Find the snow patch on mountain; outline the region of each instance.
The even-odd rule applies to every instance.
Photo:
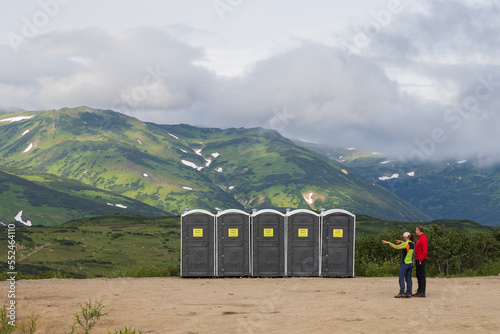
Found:
[[[178,140],[180,140],[177,136],[170,133],[168,133],[169,135]]]
[[[124,209],[128,208],[127,207],[127,206],[120,204],[113,204],[108,202],[107,205],[116,207]]]
[[[303,197],[308,204],[311,205],[312,205],[314,201],[313,198],[314,193],[313,192],[309,192],[308,194],[303,196]]]
[[[33,147],[33,143],[28,144],[30,145],[21,153],[26,153],[30,151]]]
[[[14,218],[17,222],[21,223],[27,226],[32,226],[32,222],[29,220],[28,219],[25,223],[25,220],[24,222],[22,218],[23,212],[23,210],[21,210]]]
[[[197,166],[196,164],[190,161],[185,160],[181,160],[181,162],[185,165],[190,167],[199,171],[201,171],[204,167]]]
[[[377,178],[382,181],[387,180],[399,178],[399,174],[397,173],[395,173],[390,176],[384,176]]]
[[[192,150],[196,153],[194,154],[201,156],[205,161],[206,162],[204,167],[197,166],[197,165],[191,162],[187,161],[190,164],[184,163],[185,160],[183,160],[184,165],[185,164],[189,166],[198,170],[200,170],[206,167],[209,167],[213,160],[205,158],[202,154],[202,149],[194,149]],[[218,155],[219,157],[219,153],[212,153],[212,155],[215,159]],[[188,153],[187,152],[181,149],[184,153]]]
[[[311,190],[306,191],[308,192],[302,193],[303,199],[312,207],[314,203],[317,199],[325,200],[325,197]]]
[[[21,116],[9,118],[4,119],[0,120],[0,122],[7,122],[11,123],[20,121],[30,119],[35,116],[33,115],[31,116]]]

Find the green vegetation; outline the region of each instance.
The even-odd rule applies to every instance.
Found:
[[[91,299],[83,305],[80,305],[80,312],[74,314],[75,320],[68,334],[80,334],[79,332],[75,332],[76,328],[83,329],[83,334],[89,334],[91,330],[101,318],[109,315],[105,312],[103,312],[105,306],[100,301],[93,303]],[[28,328],[16,326],[9,323],[8,312],[7,306],[5,304],[0,310],[0,334],[10,334],[19,330],[18,333],[27,334],[35,334],[37,329],[37,322],[39,318],[39,315],[32,315],[27,317]],[[116,330],[112,333],[108,331],[108,334],[142,334],[143,332],[139,330],[125,326],[124,330]]]
[[[371,181],[386,188],[434,219],[443,218],[454,218],[471,219],[483,224],[494,226],[500,225],[500,208],[498,204],[500,200],[500,164],[496,163],[496,158],[485,156],[479,156],[460,161],[448,159],[437,161],[422,162],[417,165],[381,155],[362,151],[300,142],[296,143],[332,160],[340,163]],[[397,173],[399,177],[381,181],[378,177],[391,176]]]
[[[117,331],[116,329],[114,332],[115,333],[108,332],[108,334],[142,334],[142,331],[137,330],[132,328],[128,329],[130,328],[125,327],[123,331],[121,330]]]
[[[8,316],[8,310],[6,305],[4,305],[0,310],[0,334],[9,334],[14,332],[16,328],[17,327],[13,326],[9,323],[10,321],[9,317]]]
[[[459,163],[455,161],[445,161],[440,163],[430,164],[419,169],[422,174],[417,178],[404,178],[395,182],[386,181],[383,185],[402,198],[411,203],[433,217],[462,217],[468,219],[473,219],[483,224],[500,226],[500,205],[500,166],[493,166],[477,167],[478,161]]]
[[[426,269],[428,277],[496,275],[500,274],[500,232],[478,232],[474,233],[460,232],[455,229],[446,229],[443,225],[439,226],[434,224],[424,230],[429,240],[428,261]],[[401,238],[401,234],[408,229],[400,229],[392,232],[383,232],[376,236],[370,235],[356,239],[355,267],[357,276],[397,276],[400,262],[400,252],[382,243],[382,240],[394,241]]]
[[[131,215],[111,215],[72,221],[57,227],[16,227],[18,278],[70,278],[114,277],[131,276],[141,277],[152,276],[177,276],[179,271],[180,237],[180,217],[153,218]],[[4,279],[4,275],[7,271],[4,263],[0,263],[0,278]],[[0,240],[3,245],[6,233],[1,233]],[[2,256],[7,249],[1,249]]]
[[[467,220],[441,219],[428,222],[410,222],[390,221],[374,218],[366,215],[358,214],[356,216],[356,237],[358,238],[368,236],[376,236],[381,233],[387,233],[398,230],[402,230],[412,232],[414,232],[416,226],[421,225],[425,228],[431,227],[433,225],[443,226],[447,229],[454,229],[459,232],[474,233],[500,231],[500,227],[493,227],[482,225],[473,221]]]
[[[18,278],[82,278],[105,277],[166,277],[179,275],[180,243],[180,217],[150,218],[133,215],[120,214],[81,219],[68,222],[58,227],[16,227],[17,257]],[[494,273],[498,270],[500,259],[486,247],[498,247],[500,229],[481,225],[471,221],[441,220],[422,224],[426,229],[431,245],[429,267],[429,274],[456,275],[467,273],[480,275]],[[396,275],[399,261],[399,254],[381,243],[381,239],[397,240],[404,231],[413,232],[418,223],[384,221],[364,215],[357,215],[356,236],[356,275],[367,276]],[[5,275],[7,271],[6,263],[0,263],[0,279],[6,279]],[[7,233],[0,233],[0,243],[6,244]],[[483,260],[478,254],[494,254]],[[6,256],[6,249],[2,249],[0,256]],[[439,249],[437,245],[445,245]]]
[[[55,176],[50,174],[4,167],[0,165],[0,191],[2,202],[0,209],[0,217],[11,218],[10,220],[0,218],[7,223],[22,210],[29,220],[38,225],[58,225],[62,222],[69,220],[83,217],[118,213],[125,211],[129,213],[151,216],[163,216],[169,214],[164,211],[130,198],[92,187],[78,181]],[[128,208],[119,207],[109,204],[120,204]]]
[[[37,327],[37,325],[38,315],[34,315],[28,316],[27,323],[28,327],[26,330],[24,327],[20,327],[21,332],[24,334],[28,333],[31,334],[35,334]]]
[[[38,316],[36,315],[32,315],[27,317],[27,328],[21,327],[18,325],[14,325],[15,321],[11,320],[8,316],[8,310],[7,305],[0,308],[0,334],[7,334],[14,333],[17,329],[23,334],[35,334],[36,332]]]
[[[108,316],[108,313],[103,312],[104,307],[101,302],[96,302],[94,305],[90,299],[85,304],[85,306],[80,305],[80,313],[74,313],[75,321],[69,334],[75,334],[75,328],[78,324],[84,331],[84,334],[89,334],[90,330],[95,326],[98,320],[103,317]]]
[[[248,209],[257,208],[340,208],[386,219],[404,221],[424,221],[441,218],[466,218],[490,225],[500,225],[500,166],[488,163],[484,157],[464,162],[446,160],[414,166],[370,152],[290,141],[275,131],[260,128],[234,129],[199,128],[187,125],[161,125],[146,123],[113,111],[81,107],[39,112],[22,112],[15,116],[34,116],[18,122],[0,122],[0,199],[3,204],[0,208],[0,221],[9,222],[21,210],[36,225],[57,225],[74,218],[121,212],[152,216],[181,214],[185,208],[200,208],[210,210],[232,208]],[[398,178],[379,180],[380,176],[390,176],[398,173]],[[123,204],[127,210],[106,204]],[[13,115],[0,115],[5,119]],[[189,166],[195,164],[199,170]]]
[[[116,112],[79,107],[39,112],[26,112],[21,115],[34,117],[14,123],[0,122],[0,167],[7,175],[19,177],[0,190],[0,199],[13,204],[9,210],[24,210],[24,214],[36,225],[60,224],[72,218],[109,213],[94,211],[117,209],[105,206],[107,202],[129,206],[124,212],[156,217],[154,210],[180,215],[186,207],[212,210],[216,207],[245,209],[260,208],[309,208],[313,209],[342,207],[347,210],[361,212],[386,219],[427,221],[427,216],[387,190],[370,182],[339,164],[295,144],[275,131],[260,128],[246,129],[229,129],[199,128],[186,125],[159,125],[143,122]],[[0,214],[0,221],[9,222],[15,214],[5,209]],[[122,203],[126,199],[137,201],[130,204]],[[22,180],[32,182],[21,187]],[[138,201],[148,206],[139,208]],[[42,195],[54,190],[49,197]]]

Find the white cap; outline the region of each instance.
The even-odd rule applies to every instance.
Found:
[[[410,237],[411,236],[410,232],[404,232],[402,236],[403,237]]]

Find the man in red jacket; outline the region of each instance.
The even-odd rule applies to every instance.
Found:
[[[415,248],[416,275],[418,283],[418,288],[416,293],[411,296],[418,297],[425,297],[426,287],[426,279],[425,268],[427,261],[428,240],[424,233],[424,229],[423,226],[417,226],[416,229],[416,234],[418,235],[418,239]]]

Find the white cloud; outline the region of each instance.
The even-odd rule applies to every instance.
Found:
[[[95,14],[96,1],[69,3],[58,15],[15,53],[8,44],[0,44],[0,108],[15,106],[26,110],[49,109],[82,105],[118,110],[147,121],[221,127],[260,126],[276,129],[285,135],[313,141],[380,151],[407,159],[438,158],[447,153],[462,157],[475,153],[498,153],[500,66],[499,8],[495,1],[435,1],[425,0],[417,3],[399,2],[402,9],[380,24],[380,17],[394,1],[363,1],[341,4],[320,0],[313,0],[305,5],[280,1],[273,2],[247,2],[236,7],[222,21],[209,3],[200,1],[189,5],[165,1],[152,1],[150,7],[127,1],[119,2],[124,14],[117,18],[112,9],[116,2],[110,1]],[[346,52],[360,32],[365,32],[370,42],[352,53]],[[9,31],[21,31],[22,20],[9,19],[7,28],[1,28],[2,42]],[[95,26],[90,28],[81,13],[92,13]],[[32,6],[25,15],[29,18],[40,7]],[[22,10],[16,6],[12,12],[22,16]]]

